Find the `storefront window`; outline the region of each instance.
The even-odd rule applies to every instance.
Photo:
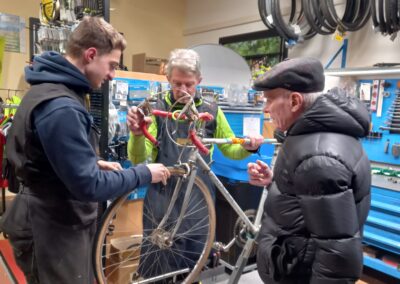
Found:
[[[259,32],[238,35],[220,38],[220,44],[233,50],[242,56],[247,62],[252,72],[253,78],[257,77],[273,66],[287,57],[287,49],[285,48],[283,40],[273,31],[263,31]]]

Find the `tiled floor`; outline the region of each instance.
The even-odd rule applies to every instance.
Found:
[[[253,270],[242,275],[238,283],[241,284],[263,284],[263,283],[256,270]],[[213,279],[207,279],[202,281],[202,284],[226,284],[228,281],[228,276],[226,273],[225,275],[221,275]],[[356,284],[389,284],[373,278],[364,275],[362,280],[357,281]]]
[[[239,281],[239,284],[263,284],[263,283],[259,276],[257,271],[253,271],[243,274]],[[202,281],[202,284],[219,284],[226,283],[228,282],[227,277],[228,277],[226,274],[225,276],[221,276],[214,280],[206,280]],[[379,282],[365,282],[361,280],[360,280],[355,283],[357,284],[374,284]]]
[[[258,274],[257,271],[251,271],[242,275],[239,281],[239,284],[263,284],[263,283]],[[224,274],[210,279],[206,279],[201,282],[203,284],[217,284],[228,283],[228,274]]]
[[[239,281],[239,284],[263,284],[263,283],[259,276],[257,271],[253,270],[242,275]],[[373,276],[364,274],[361,281],[360,279],[356,284],[389,284],[389,282],[385,280],[385,281],[378,280],[380,277],[377,278]],[[223,274],[216,277],[211,278],[203,280],[201,284],[220,284],[228,282],[228,274]],[[7,204],[6,208],[10,206],[10,202],[12,199],[13,195],[7,192]],[[0,240],[4,240],[3,234],[0,233]],[[2,209],[0,202],[0,210]]]

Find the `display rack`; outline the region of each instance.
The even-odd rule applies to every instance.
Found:
[[[352,77],[356,80],[358,88],[363,83],[373,85],[378,83],[377,79],[385,79],[378,82],[380,86],[384,86],[383,95],[379,97],[378,90],[371,89],[371,101],[374,96],[381,101],[381,110],[370,110],[372,125],[370,135],[362,140],[363,147],[371,161],[371,165],[374,169],[372,176],[371,187],[371,206],[367,220],[365,225],[363,234],[364,252],[364,265],[378,271],[397,279],[400,279],[400,201],[400,177],[396,175],[388,175],[393,172],[397,173],[400,169],[400,157],[395,155],[391,150],[395,143],[400,143],[400,131],[393,131],[385,130],[381,128],[389,120],[389,109],[397,104],[400,99],[400,68],[392,67],[384,67],[382,68],[372,67],[370,68],[360,68],[330,69],[325,71],[325,75],[329,76],[348,77]],[[383,169],[376,175],[377,169]],[[370,101],[365,103],[370,105]]]

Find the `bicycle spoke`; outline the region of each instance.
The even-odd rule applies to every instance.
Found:
[[[114,283],[120,281],[134,283],[142,283],[154,278],[163,283],[163,279],[170,279],[177,276],[180,280],[187,279],[194,280],[194,271],[198,272],[208,256],[212,244],[209,233],[213,231],[215,225],[209,223],[216,219],[210,217],[210,208],[213,204],[211,196],[203,183],[200,189],[197,184],[189,197],[189,201],[185,212],[181,212],[183,196],[178,196],[176,203],[169,216],[165,217],[166,208],[143,201],[143,211],[130,211],[120,216],[127,216],[119,222],[119,211],[132,207],[128,205],[129,200],[121,201],[112,208],[112,214],[108,214],[100,230],[101,237],[97,240],[96,251],[97,256],[96,265],[102,270],[96,269],[96,276],[99,284]],[[181,227],[176,230],[179,213],[182,219]],[[187,242],[194,244],[194,249],[190,249],[185,246]],[[165,193],[171,198],[174,191]],[[160,222],[164,217],[163,226],[159,227]],[[171,235],[175,230],[177,235]],[[200,260],[202,264],[198,266]]]

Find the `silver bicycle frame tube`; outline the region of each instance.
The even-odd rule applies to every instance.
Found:
[[[159,224],[157,228],[158,229],[162,228],[167,220],[168,220],[169,216],[171,213],[177,199],[179,193],[181,189],[182,182],[182,178],[180,179],[179,179],[175,187],[174,192],[166,212],[163,218]]]
[[[198,167],[194,166],[191,171],[189,178],[189,180],[185,194],[181,210],[181,214],[179,214],[178,220],[175,227],[173,232],[170,237],[171,241],[174,238],[182,222],[184,216],[183,216],[182,212],[185,213],[189,202],[189,198],[191,193],[193,189],[194,182],[197,175],[197,168]]]
[[[153,283],[158,280],[161,280],[185,273],[190,271],[189,268],[187,268],[177,271],[164,274],[160,276],[153,277],[148,279],[141,280],[137,281],[139,282],[135,281],[129,283],[134,284],[132,283],[142,284]]]
[[[216,186],[220,192],[232,207],[234,210],[238,215],[245,223],[248,228],[250,228],[250,232],[253,234],[257,234],[259,230],[259,227],[254,225],[253,224],[240,207],[237,203],[229,193],[222,183],[211,170],[210,168],[198,152],[197,154],[197,160],[199,163],[201,168],[207,171],[208,175],[212,181]]]

